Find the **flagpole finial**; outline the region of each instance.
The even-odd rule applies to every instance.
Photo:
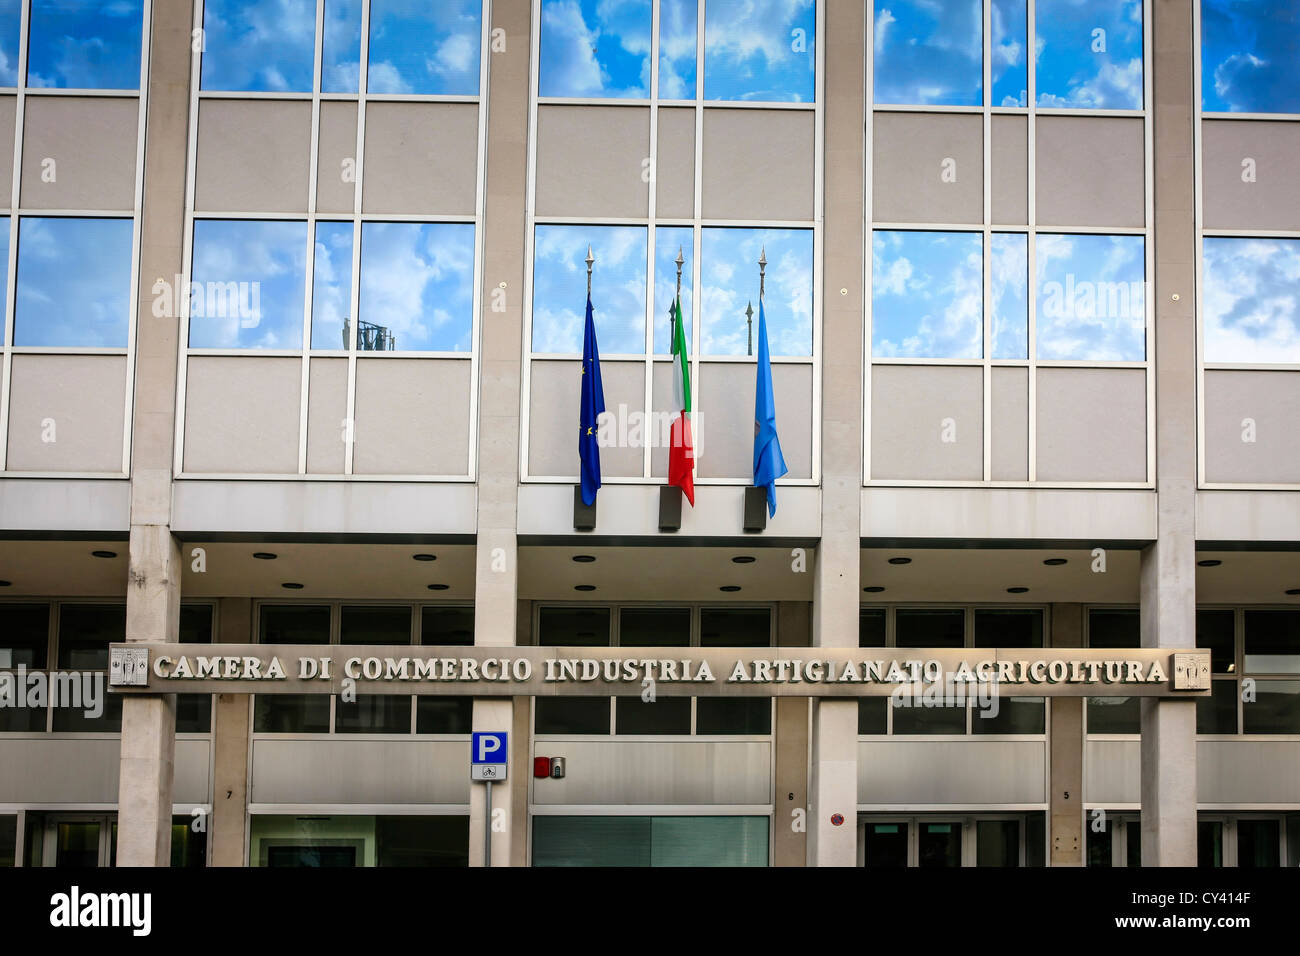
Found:
[[[587,288],[588,294],[590,296],[593,264],[595,260],[590,244],[585,261],[587,266]]]
[[[762,299],[764,293],[765,277],[765,271],[767,263],[765,255],[765,247],[761,247],[760,256],[758,263],[760,270],[760,299]]]
[[[683,254],[682,247],[679,245],[679,253],[675,260],[677,269],[676,278],[677,299],[679,300],[680,296],[682,276],[682,271],[685,260]]]

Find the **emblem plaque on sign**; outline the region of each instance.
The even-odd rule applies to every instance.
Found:
[[[1205,690],[1210,688],[1210,662],[1207,656],[1202,654],[1174,653],[1173,690]]]
[[[148,649],[144,647],[132,648],[113,647],[110,654],[109,681],[110,686],[148,686]]]

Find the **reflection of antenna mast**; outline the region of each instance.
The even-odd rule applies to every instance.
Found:
[[[676,295],[673,305],[670,305],[670,335],[671,339],[670,352],[675,352],[676,344],[676,334],[677,308],[680,304],[681,283],[684,260],[682,248],[679,245],[679,253],[675,261],[677,269],[676,282]]]
[[[362,320],[358,322],[357,337],[357,351],[395,351],[395,333],[386,327]],[[350,347],[350,322],[349,317],[344,317],[342,333],[344,351]]]
[[[595,259],[589,244],[587,256],[585,260],[587,267],[587,294],[590,299],[592,276],[592,270]]]
[[[747,306],[746,312],[747,320],[747,355],[753,355],[752,342],[752,315],[753,317],[752,300]]]

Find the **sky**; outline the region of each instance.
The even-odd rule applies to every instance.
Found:
[[[132,221],[128,219],[102,219],[22,217],[19,226],[14,344],[22,346],[126,348],[128,341],[131,282]]]
[[[1142,361],[1145,357],[1145,240],[1142,236],[1062,235],[1039,233],[1036,246],[1036,350],[1038,360]]]
[[[812,102],[815,89],[815,8],[813,0],[712,0],[706,6],[704,91],[705,99]],[[651,0],[542,0],[540,96],[603,98],[648,98],[651,92],[652,10]],[[659,97],[666,99],[695,99],[697,88],[697,6],[695,0],[662,0],[660,16]]]
[[[1202,108],[1207,111],[1238,112],[1279,112],[1300,113],[1300,4],[1293,0],[1201,0],[1202,37]]]
[[[33,0],[30,27],[28,86],[42,88],[119,89],[139,89],[143,0]],[[0,86],[16,86],[17,79],[21,0],[0,0]]]
[[[1203,249],[1203,285],[1204,361],[1212,362],[1300,363],[1300,239],[1272,239],[1225,237],[1205,237]]]
[[[983,20],[981,0],[877,0],[872,41],[874,45],[874,96],[876,104],[925,105],[982,105]]]
[[[964,232],[876,231],[873,236],[872,307],[872,356],[897,357],[979,359],[983,357],[983,317],[982,233]]]
[[[197,284],[204,298],[204,315],[198,315],[197,303],[192,305],[189,326],[190,348],[296,349],[301,348],[306,269],[307,223],[263,220],[199,220],[195,220],[192,262],[192,284]],[[244,299],[251,314],[241,315],[238,310],[226,308],[223,315],[206,314],[218,310],[206,308],[208,292],[228,283],[247,283],[248,294]],[[251,293],[256,288],[256,301]]]
[[[1143,104],[1143,32],[1141,0],[1036,0],[1037,105],[1041,107],[1115,109],[1141,109]]]

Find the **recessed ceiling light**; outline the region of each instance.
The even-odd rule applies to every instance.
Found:
[[[430,590],[437,591],[448,590],[450,585],[442,584],[430,584],[426,587]]]
[[[428,553],[417,553],[412,556],[414,560],[422,562],[429,562],[434,561],[437,559],[436,555]]]
[[[906,565],[912,563],[912,559],[908,557],[895,557],[888,559],[888,563],[892,565]]]
[[[882,586],[868,586],[863,588],[863,591],[869,593],[879,593],[884,591],[886,589]]]
[[[738,564],[746,564],[753,563],[757,560],[753,555],[738,555],[731,558],[732,562]]]
[[[105,550],[96,550],[92,552],[92,556],[99,558],[108,559],[116,558],[118,556],[116,552]]]
[[[1006,588],[1007,593],[1018,594],[1029,592],[1029,587],[1019,586],[1015,586]]]
[[[253,553],[252,557],[260,560],[272,560],[277,559],[278,555],[270,552],[259,552],[261,551]]]
[[[305,585],[301,583],[293,582],[285,582],[280,586],[285,589],[296,590],[304,589]]]
[[[582,584],[578,585],[575,585],[575,590],[582,592],[587,592],[596,590],[596,586],[588,584]]]
[[[1216,567],[1221,565],[1222,561],[1218,559],[1205,559],[1197,561],[1197,565],[1200,567]]]
[[[1043,560],[1043,564],[1047,566],[1060,566],[1068,563],[1066,558],[1057,558],[1051,558]]]
[[[10,587],[12,584],[12,582],[7,580],[0,580],[0,587]]]
[[[592,555],[581,554],[572,556],[572,561],[579,563],[592,563],[596,561],[596,557]]]
[[[741,591],[741,587],[736,585],[726,585],[719,588],[720,591],[729,593]]]
[[[1293,588],[1285,590],[1285,594],[1291,596],[1300,595],[1300,588]],[[7,586],[9,582],[2,582]]]

